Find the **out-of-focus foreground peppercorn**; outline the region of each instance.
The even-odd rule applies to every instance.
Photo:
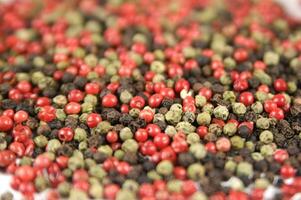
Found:
[[[249,0],[101,0],[53,0],[35,1],[24,0],[0,5],[0,167],[3,172],[12,175],[11,187],[20,192],[27,199],[33,199],[35,194],[47,190],[48,200],[67,198],[71,199],[164,200],[218,200],[261,200],[271,188],[275,189],[272,199],[289,199],[301,190],[301,56],[301,27],[286,16],[278,5],[270,0],[253,1]],[[7,200],[13,198],[9,192],[0,197]]]

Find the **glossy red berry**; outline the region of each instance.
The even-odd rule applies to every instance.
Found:
[[[253,104],[254,102],[254,97],[252,93],[250,92],[242,92],[239,97],[239,101],[245,105],[245,106],[249,106]]]
[[[27,93],[31,91],[32,90],[32,86],[29,81],[23,80],[25,81],[21,81],[16,85],[18,86],[16,86],[19,91],[23,93]]]
[[[280,163],[282,163],[289,158],[289,155],[287,151],[283,149],[279,149],[275,151],[273,155],[274,160]]]
[[[110,108],[112,108],[116,106],[117,106],[118,102],[118,100],[116,96],[112,94],[106,94],[102,99],[102,106]]]
[[[148,109],[143,109],[145,110],[140,111],[139,116],[140,119],[142,119],[147,123],[153,122],[152,121],[154,117],[154,114],[152,110]]]
[[[282,166],[280,170],[280,173],[283,178],[290,178],[295,176],[296,170],[290,165],[286,164]]]
[[[272,110],[269,115],[270,118],[274,118],[278,120],[282,120],[284,117],[284,111],[283,110],[279,108],[276,108]]]
[[[75,102],[71,102],[66,105],[65,106],[64,110],[66,114],[70,115],[73,114],[78,114],[81,110],[81,105],[79,103]]]
[[[33,181],[34,177],[35,179],[36,174],[34,168],[30,166],[26,165],[22,166],[20,166],[17,168],[15,173],[16,177],[17,177],[24,182],[29,182]]]
[[[234,52],[234,57],[236,61],[240,62],[245,61],[248,57],[248,52],[246,50],[242,49],[239,49]]]
[[[13,125],[13,121],[10,117],[6,116],[0,116],[0,131],[7,131],[12,129]]]
[[[266,100],[264,103],[264,110],[269,113],[276,109],[277,107],[277,105],[274,101],[270,100]]]
[[[68,95],[68,98],[69,102],[81,102],[84,98],[84,93],[81,91],[77,89],[73,89],[75,90],[71,90]]]
[[[149,106],[153,108],[155,108],[159,107],[163,99],[163,96],[160,94],[155,94],[151,96],[150,97],[148,101]]]
[[[143,99],[141,96],[136,96],[132,98],[130,102],[130,104],[131,108],[135,108],[142,109],[144,107],[145,103],[144,97]]]
[[[161,134],[156,134],[154,137],[154,143],[158,149],[161,149],[169,145],[170,141],[170,140],[169,136],[163,133],[159,133]]]
[[[107,141],[110,143],[114,143],[118,141],[118,134],[114,131],[109,131],[106,136]]]
[[[87,83],[85,86],[85,92],[88,94],[97,95],[100,91],[100,87],[98,83],[93,83],[94,82],[90,83]]]
[[[86,122],[89,127],[92,128],[96,127],[102,120],[101,116],[99,114],[95,113],[90,113],[87,117]]]
[[[146,130],[151,137],[153,137],[158,134],[161,133],[161,130],[159,126],[155,124],[149,124],[146,126]]]
[[[21,123],[27,120],[28,118],[28,113],[26,111],[20,110],[21,111],[17,111],[14,115],[14,121],[17,123]]]
[[[207,100],[210,100],[213,94],[211,89],[207,88],[208,87],[204,87],[200,89],[198,94],[205,97]]]
[[[10,150],[3,150],[1,151],[0,152],[0,167],[6,167],[11,164],[16,160],[16,156],[15,153]]]
[[[286,105],[286,100],[284,95],[282,94],[277,94],[273,96],[272,101],[276,103],[278,107],[282,107]]]
[[[178,93],[182,91],[183,89],[188,90],[190,89],[190,85],[188,81],[184,79],[180,79],[176,82],[175,87],[175,91]]]
[[[241,78],[237,79],[238,80],[234,81],[233,87],[235,91],[240,92],[245,90],[248,89],[249,85],[247,80],[243,79],[239,79]]]
[[[275,80],[273,85],[276,91],[279,92],[283,92],[287,90],[287,84],[285,80],[281,78]]]
[[[148,133],[147,133],[146,129],[139,128],[135,133],[135,139],[139,142],[143,142],[147,141],[148,137]]]
[[[44,106],[43,108],[42,106],[38,114],[38,118],[43,121],[48,122],[49,122],[55,119],[56,117],[56,111],[54,107],[50,106]]]
[[[223,137],[219,138],[216,142],[216,148],[218,151],[227,152],[229,151],[231,147],[231,143],[229,139],[225,137]]]
[[[197,128],[197,132],[200,137],[203,138],[208,134],[208,128],[205,126],[200,126]]]
[[[74,133],[72,129],[68,127],[63,127],[65,128],[61,128],[58,132],[58,136],[61,141],[67,141],[67,142],[72,140],[74,135]]]

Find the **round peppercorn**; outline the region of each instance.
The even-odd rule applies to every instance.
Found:
[[[254,100],[254,97],[252,93],[250,92],[245,92],[241,93],[239,97],[239,101],[245,105],[245,106],[249,106],[253,104]]]
[[[106,107],[111,108],[115,107],[118,103],[118,100],[116,96],[112,94],[109,94],[105,95],[102,99],[102,106]]]
[[[68,127],[63,127],[65,128],[61,128],[58,132],[58,136],[61,141],[67,141],[67,142],[72,140],[74,135],[74,133],[72,129]]]
[[[92,113],[88,115],[86,121],[87,125],[91,128],[93,128],[97,126],[102,120],[101,116],[99,114],[95,113]]]
[[[17,111],[14,115],[14,121],[17,123],[21,123],[27,120],[28,118],[28,113],[26,111],[20,110],[21,111]]]
[[[79,103],[73,102],[68,103],[65,107],[64,110],[66,114],[78,114],[81,110],[81,105]]]
[[[13,126],[13,122],[12,119],[7,116],[0,116],[0,131],[6,131],[10,130]]]
[[[281,92],[282,92],[286,91],[288,86],[287,85],[286,81],[284,79],[278,78],[280,79],[276,79],[273,84],[274,87],[276,91]]]
[[[231,143],[228,138],[222,137],[220,138],[216,141],[216,149],[219,151],[225,152],[229,151],[231,147]]]

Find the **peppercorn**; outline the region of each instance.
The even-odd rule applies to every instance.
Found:
[[[216,118],[226,120],[228,118],[229,112],[226,106],[222,106],[220,105],[216,107],[213,111],[213,113]]]
[[[236,174],[239,176],[244,176],[242,175],[251,176],[253,175],[253,167],[250,163],[246,162],[241,162],[239,163],[238,163],[236,171]]]
[[[70,194],[68,199],[73,200],[81,199],[82,200],[87,200],[89,199],[87,195],[84,191],[77,189],[72,188],[70,191]]]
[[[268,144],[272,142],[273,142],[273,133],[271,131],[267,130],[261,132],[259,137],[260,141],[264,143],[264,144]]]
[[[211,115],[207,112],[203,112],[197,115],[197,119],[196,119],[198,124],[201,125],[209,125],[211,121]]]
[[[232,123],[227,123],[223,128],[223,133],[229,136],[233,136],[237,131],[237,127],[236,124]]]
[[[92,198],[99,199],[103,198],[103,191],[104,193],[103,189],[104,190],[102,185],[97,183],[94,183],[93,185],[92,183],[89,189],[89,194]]]
[[[203,165],[202,167],[202,165],[198,163],[196,163],[189,165],[189,167],[187,169],[187,174],[189,178],[196,181],[201,179],[205,174],[205,169]]]
[[[192,133],[194,132],[196,128],[191,124],[188,122],[186,122],[182,121],[184,122],[180,122],[175,126],[177,127],[175,127],[177,131],[181,131],[185,133],[186,134]]]
[[[162,160],[164,161],[160,161],[157,166],[156,169],[157,172],[162,175],[167,176],[171,174],[173,170],[173,166],[171,162],[168,160]]]
[[[242,139],[242,138],[238,136],[234,136],[230,138],[231,144],[232,147],[236,149],[242,149],[244,146],[244,139]]]
[[[137,151],[139,147],[137,142],[133,139],[127,139],[122,145],[121,147],[123,151],[128,152],[135,152]]]
[[[58,187],[58,191],[61,196],[66,198],[67,197],[69,196],[71,188],[72,188],[71,184],[67,182],[63,182],[59,184]]]
[[[197,143],[192,144],[189,148],[189,150],[193,155],[196,159],[201,159],[205,158],[205,157],[207,153],[207,152],[203,144]]]
[[[233,103],[232,106],[233,113],[238,114],[236,115],[241,115],[245,114],[247,110],[245,105],[241,103]]]

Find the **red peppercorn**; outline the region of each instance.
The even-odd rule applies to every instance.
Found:
[[[61,128],[58,132],[58,136],[61,141],[67,141],[67,142],[72,140],[74,135],[74,133],[72,129],[68,127],[63,127],[65,128]]]
[[[145,197],[152,197],[156,194],[155,193],[154,189],[152,185],[148,183],[143,183],[140,187],[138,193],[140,198]]]
[[[289,178],[294,177],[296,172],[295,169],[290,165],[286,164],[282,166],[280,170],[280,173],[283,178]]]
[[[12,142],[9,146],[9,150],[10,150],[16,154],[17,156],[22,157],[24,155],[25,149],[24,145],[22,143],[18,142]]]
[[[129,111],[129,106],[126,104],[122,104],[120,110],[122,113],[128,113]]]
[[[10,117],[6,116],[0,116],[0,131],[6,131],[10,130],[13,126],[13,121]]]
[[[268,86],[263,84],[261,85],[257,88],[257,91],[264,92],[264,93],[268,93],[270,90]]]
[[[171,88],[162,88],[160,91],[160,93],[163,97],[171,99],[174,99],[175,95],[175,93],[173,89]]]
[[[8,109],[4,111],[3,111],[2,115],[5,116],[9,117],[9,118],[13,119],[14,115],[15,114],[13,109]]]
[[[36,101],[36,106],[41,107],[45,106],[49,106],[51,102],[49,98],[45,97],[38,97]]]
[[[65,156],[59,156],[56,158],[56,162],[60,168],[66,168],[67,167],[69,158]]]
[[[178,93],[182,91],[184,89],[188,91],[190,89],[190,85],[188,81],[184,79],[179,79],[175,84],[175,91]]]
[[[248,52],[246,50],[242,49],[239,49],[234,52],[234,57],[236,61],[240,62],[245,61],[248,57]]]
[[[186,186],[182,188],[183,192],[183,194],[187,196],[191,196],[193,194],[197,191],[197,186],[195,182],[191,180],[187,180],[182,183]]]
[[[277,108],[277,105],[274,101],[270,100],[266,100],[264,103],[264,108],[266,112],[270,113],[271,112]]]
[[[287,84],[285,80],[280,78],[275,80],[273,85],[276,91],[279,92],[283,92],[287,90]]]
[[[176,153],[172,147],[168,146],[166,147],[160,151],[160,159],[162,160],[166,160],[175,161],[177,157]]]
[[[188,145],[185,139],[177,139],[176,141],[174,137],[174,141],[171,144],[172,149],[177,153],[186,152],[188,149]]]
[[[99,84],[95,83],[91,82],[93,83],[87,83],[85,86],[85,91],[87,94],[91,94],[96,95],[100,92],[100,88]]]
[[[87,171],[83,169],[78,169],[76,170],[75,170],[72,176],[72,180],[73,182],[84,181],[88,181],[89,177],[89,175]]]
[[[106,94],[102,99],[102,106],[106,107],[111,108],[115,107],[118,103],[118,100],[116,96],[112,94]]]
[[[33,181],[36,175],[34,168],[30,166],[26,165],[22,166],[19,166],[16,170],[16,174],[15,172],[16,177],[17,177],[24,182],[29,182]]]
[[[109,131],[106,136],[106,138],[109,143],[112,143],[117,142],[118,138],[118,134],[114,131]]]
[[[230,150],[231,146],[230,140],[228,138],[222,137],[220,138],[216,141],[216,148],[218,151],[227,152]]]
[[[86,122],[89,127],[89,128],[93,128],[97,126],[102,120],[101,116],[99,114],[95,113],[90,113],[87,117]]]
[[[160,94],[155,94],[151,96],[150,97],[148,101],[149,106],[153,108],[155,108],[159,107],[163,99],[163,96]]]
[[[15,161],[16,157],[15,153],[14,153],[10,150],[4,150],[0,151],[0,167],[5,167],[11,164]]]
[[[66,114],[70,115],[74,114],[78,114],[81,110],[81,105],[79,103],[75,102],[72,102],[68,103],[66,106],[65,104],[64,110]]]
[[[280,163],[282,163],[286,160],[287,160],[289,156],[286,150],[282,149],[279,149],[275,151],[273,155],[274,159],[275,160]]]
[[[143,142],[147,141],[148,137],[148,133],[147,133],[146,129],[139,128],[135,133],[135,139],[139,142]]]
[[[123,175],[127,175],[131,169],[131,166],[126,162],[119,162],[119,163],[116,167],[116,169],[119,173]]]
[[[17,123],[21,123],[27,120],[28,118],[28,113],[26,111],[20,110],[21,111],[17,111],[14,115],[14,121]]]
[[[153,137],[158,134],[161,133],[161,130],[159,126],[155,124],[148,124],[146,127],[147,133],[152,137]]]
[[[115,198],[117,194],[120,189],[120,187],[116,184],[109,184],[105,186],[104,189],[104,197],[107,199],[111,200],[115,199]]]
[[[70,91],[68,95],[68,98],[69,102],[81,102],[84,98],[84,93],[81,91],[77,89],[74,89]]]
[[[280,120],[284,118],[284,111],[283,110],[279,108],[276,108],[272,110],[269,115],[270,118],[274,118],[278,120]]]
[[[156,93],[159,93],[162,89],[166,88],[166,86],[164,82],[156,82],[155,84],[154,82],[153,88]]]
[[[205,148],[208,152],[215,153],[216,153],[216,147],[214,143],[212,142],[208,142],[207,144],[206,142]]]
[[[227,199],[232,200],[248,200],[249,198],[246,193],[245,193],[241,191],[231,190]]]
[[[277,94],[273,96],[272,101],[276,103],[278,107],[282,107],[286,105],[286,100],[284,95],[282,94]]]
[[[141,152],[142,154],[151,156],[151,155],[155,154],[157,150],[156,147],[152,141],[146,141],[146,142],[142,144],[141,148]]]
[[[46,156],[44,155],[40,155],[36,157],[34,161],[34,165],[33,163],[34,168],[43,169],[45,169],[49,167],[52,161]]]
[[[154,115],[153,111],[149,109],[145,109],[141,111],[140,110],[139,117],[139,118],[144,119],[146,123],[148,123],[152,122]]]
[[[132,98],[130,102],[130,104],[131,108],[135,108],[142,109],[144,107],[145,103],[144,97],[143,99],[141,96],[136,96]]]
[[[178,179],[182,180],[186,179],[186,174],[187,176],[186,169],[183,167],[178,166],[174,168],[173,173],[176,179]]]
[[[210,100],[212,96],[212,90],[208,88],[204,87],[200,89],[198,94],[205,97],[207,100]]]
[[[249,85],[247,80],[239,78],[240,79],[235,80],[233,84],[233,87],[235,91],[240,92],[245,90],[248,89]]]
[[[43,108],[42,106],[38,114],[38,118],[42,121],[49,122],[55,119],[56,117],[56,111],[54,107],[50,106],[44,106]]]
[[[164,147],[168,146],[168,145],[170,141],[170,139],[168,135],[161,133],[157,134],[154,137],[154,142],[155,146],[159,149],[163,149]]]
[[[208,128],[205,126],[200,126],[197,128],[197,132],[200,137],[203,138],[208,134]]]
[[[16,87],[19,91],[23,93],[27,93],[31,91],[32,87],[32,86],[28,81],[24,80],[25,81],[20,81],[17,85]]]
[[[249,106],[253,104],[254,102],[254,97],[252,93],[250,92],[245,92],[241,93],[239,97],[239,101],[245,105],[245,106]]]

